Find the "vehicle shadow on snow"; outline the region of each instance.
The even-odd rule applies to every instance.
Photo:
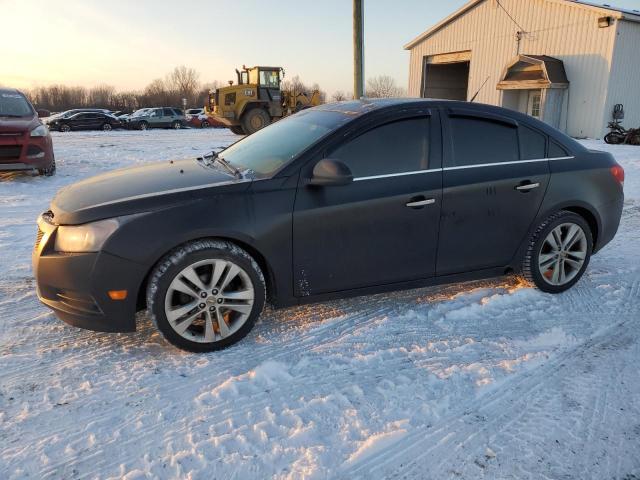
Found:
[[[231,353],[235,348],[250,349],[267,344],[278,350],[283,333],[287,335],[287,341],[282,341],[284,349],[288,343],[295,343],[296,336],[302,336],[315,329],[328,328],[346,317],[351,318],[355,317],[364,319],[383,314],[401,315],[417,308],[434,308],[441,304],[457,300],[478,291],[481,297],[497,293],[510,293],[526,286],[520,279],[514,276],[508,276],[499,278],[385,293],[277,309],[267,306],[252,331],[238,344],[226,350]],[[115,334],[87,331],[76,329],[74,336],[80,343],[93,342],[103,345],[110,344],[113,351],[121,349],[133,354],[137,351],[141,353],[191,355],[172,346],[164,340],[145,311],[137,314],[137,332],[127,334]],[[212,355],[220,355],[224,352],[213,352]]]

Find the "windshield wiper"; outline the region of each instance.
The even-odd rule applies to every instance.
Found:
[[[212,151],[202,157],[201,157],[205,163],[205,164],[209,165],[213,163],[218,162],[234,176],[239,179],[243,178],[243,174],[238,168],[231,164],[223,158],[218,156],[218,152]]]

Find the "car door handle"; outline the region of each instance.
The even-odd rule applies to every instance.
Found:
[[[526,192],[537,188],[540,187],[540,183],[525,183],[527,184],[522,184],[515,187],[516,189],[517,190]]]
[[[424,199],[411,201],[406,204],[407,207],[412,208],[419,208],[424,206],[433,204],[435,203],[435,199],[431,198],[432,199]]]

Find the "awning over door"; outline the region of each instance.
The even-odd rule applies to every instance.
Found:
[[[501,81],[497,84],[497,89],[501,90],[520,89],[530,89],[569,88],[569,83],[564,66],[563,61],[549,56],[529,55],[519,55],[507,66],[503,73]]]

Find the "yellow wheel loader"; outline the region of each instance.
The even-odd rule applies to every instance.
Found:
[[[242,71],[236,69],[237,84],[230,80],[229,86],[220,88],[209,94],[209,104],[205,106],[206,113],[226,125],[236,134],[251,134],[288,115],[321,103],[320,93],[316,90],[311,93],[282,90],[281,83],[284,76],[284,70],[280,67],[273,67],[259,66],[248,68],[243,66]]]

